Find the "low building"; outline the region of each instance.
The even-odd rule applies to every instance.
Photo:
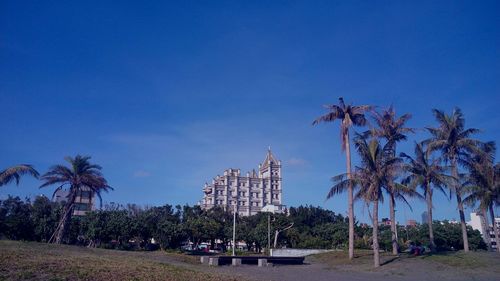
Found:
[[[86,188],[82,188],[82,190],[76,195],[73,212],[73,215],[79,216],[84,215],[89,211],[95,210],[94,203],[94,197],[95,197],[93,193],[90,189]],[[61,203],[68,201],[69,191],[61,189],[56,192],[53,197],[53,201]]]
[[[411,227],[416,227],[417,225],[417,224],[416,220],[411,219],[407,220],[406,225],[406,226]]]
[[[222,207],[227,210],[236,210],[239,215],[246,216],[254,215],[261,211],[264,206],[269,205],[275,205],[278,211],[282,211],[286,208],[282,203],[282,192],[281,161],[276,159],[269,148],[264,163],[259,164],[258,171],[253,170],[244,176],[241,174],[240,169],[235,169],[231,168],[224,171],[223,175],[218,175],[212,180],[211,184],[205,183],[203,190],[204,194],[203,198],[199,203],[202,209],[209,209],[218,206]]]

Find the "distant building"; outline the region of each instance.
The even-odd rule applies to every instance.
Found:
[[[416,220],[410,219],[408,220],[407,221],[406,226],[411,227],[416,227],[417,225],[417,224]]]
[[[94,196],[93,192],[89,190],[91,189],[86,188],[82,188],[83,190],[78,193],[76,197],[73,211],[73,215],[79,216],[84,215],[89,211],[95,210],[94,203]],[[68,199],[69,191],[60,189],[54,195],[52,200],[59,203],[66,202]]]
[[[421,216],[421,223],[423,224],[427,224],[428,222],[428,220],[429,216],[427,211],[424,211]]]
[[[470,216],[471,220],[466,223],[471,226],[473,229],[477,230],[481,233],[483,240],[487,243],[491,240],[492,248],[496,250],[497,246],[493,226],[488,223],[488,219],[484,217],[482,213],[480,212],[471,212]],[[496,217],[495,222],[496,226],[500,229],[500,218]]]
[[[203,189],[204,196],[199,205],[204,209],[209,209],[218,206],[222,207],[227,210],[232,210],[235,208],[239,215],[246,216],[254,215],[261,211],[262,208],[267,205],[275,205],[280,212],[286,208],[282,203],[282,189],[281,166],[281,161],[276,159],[269,148],[269,150],[263,163],[258,166],[258,173],[254,170],[246,174],[246,176],[242,176],[239,169],[231,169],[225,170],[222,176],[219,175],[213,179],[211,184],[206,183]]]

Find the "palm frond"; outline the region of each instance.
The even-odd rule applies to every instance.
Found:
[[[25,175],[29,175],[34,177],[37,178],[39,177],[39,173],[34,169],[32,165],[26,164],[21,164],[19,165],[13,166],[6,169],[2,171],[0,171],[0,186],[5,185],[13,181],[15,181],[16,185],[18,185],[21,177]]]

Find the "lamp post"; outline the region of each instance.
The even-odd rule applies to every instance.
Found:
[[[275,205],[270,204],[265,206],[261,209],[261,212],[267,212],[268,214],[268,244],[267,248],[269,253],[269,255],[271,255],[270,250],[271,245],[270,240],[270,220],[270,214],[276,212],[276,208]]]
[[[232,256],[235,256],[235,244],[236,246],[235,241],[236,243],[235,239],[236,223],[236,204],[234,205],[233,220],[233,243],[232,252]]]

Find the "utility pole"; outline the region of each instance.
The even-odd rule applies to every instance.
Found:
[[[236,223],[236,204],[234,205],[233,220],[233,243],[232,252],[232,256],[235,256],[235,247],[236,243],[235,239]]]

